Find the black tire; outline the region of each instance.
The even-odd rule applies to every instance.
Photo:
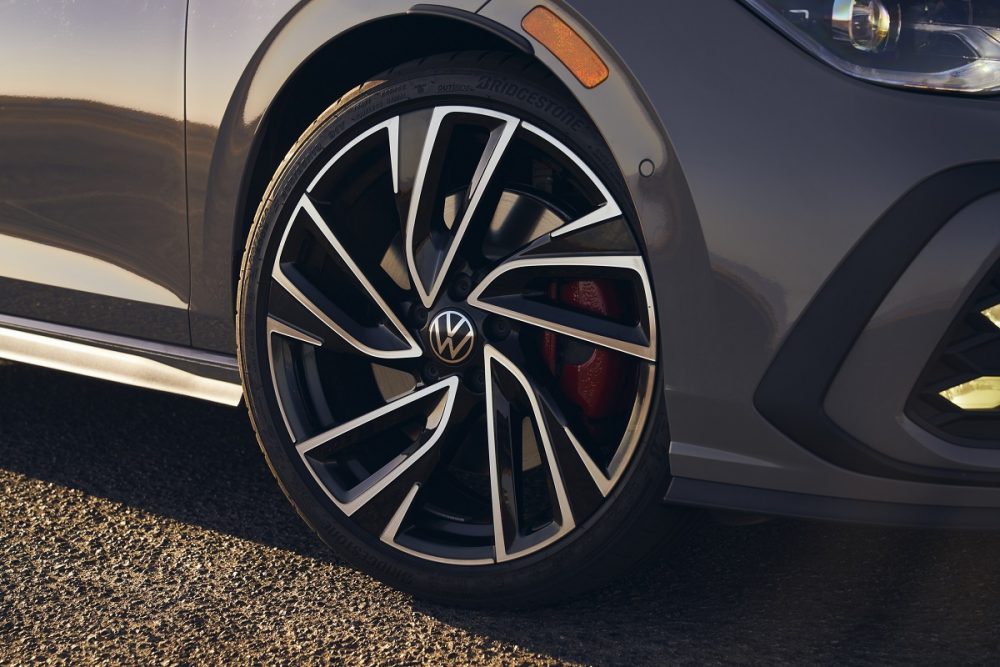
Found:
[[[470,567],[433,562],[392,548],[348,518],[321,490],[296,453],[282,417],[275,408],[263,318],[270,273],[279,238],[290,219],[290,210],[324,159],[364,129],[404,110],[444,103],[470,105],[506,113],[532,122],[574,150],[607,185],[636,230],[630,200],[607,146],[580,107],[561,93],[551,74],[526,57],[492,53],[457,53],[420,60],[397,67],[355,88],[329,107],[303,134],[278,169],[257,212],[242,263],[237,316],[239,359],[250,415],[269,466],[299,514],[327,544],[350,563],[378,579],[423,598],[464,606],[519,607],[549,603],[581,594],[633,571],[637,564],[657,555],[688,516],[683,510],[663,505],[669,479],[667,422],[658,380],[654,381],[649,415],[627,468],[597,511],[564,537],[535,553],[504,562]]]

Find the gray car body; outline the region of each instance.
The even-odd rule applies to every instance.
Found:
[[[847,275],[888,215],[921,183],[971,164],[989,170],[1000,164],[999,99],[953,97],[881,88],[840,74],[799,49],[735,0],[649,2],[474,0],[415,6],[411,2],[347,0],[167,0],[145,3],[12,2],[0,9],[0,58],[25,65],[0,77],[0,297],[0,327],[144,358],[236,386],[234,309],[238,262],[264,174],[270,175],[287,137],[289,91],[310,67],[329,67],[324,101],[377,73],[382,58],[485,44],[532,50],[578,99],[606,138],[633,197],[649,257],[660,318],[660,371],[670,425],[672,482],[668,500],[702,506],[876,522],[983,526],[1000,524],[1000,449],[968,448],[940,439],[913,423],[904,412],[905,401],[932,352],[982,277],[1000,258],[1000,195],[987,188],[967,196],[901,264],[901,271],[860,296],[874,308],[856,307],[837,285],[859,285]],[[538,3],[550,7],[584,35],[611,67],[610,79],[589,91],[520,27],[520,19]],[[821,358],[834,342],[846,346],[829,381],[818,389],[815,415],[803,415],[798,429],[776,414],[791,411],[810,377],[780,377],[798,359]],[[853,458],[795,436],[823,422],[860,452]],[[781,359],[787,342],[801,342],[812,320],[839,325],[845,322],[841,339],[816,337]],[[44,351],[27,351],[5,356],[44,364]],[[415,29],[402,48],[390,44],[401,26]],[[646,159],[655,165],[651,176],[638,173]],[[905,220],[893,229],[906,238]]]

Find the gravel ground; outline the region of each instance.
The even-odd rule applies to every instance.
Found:
[[[414,601],[341,564],[300,524],[269,475],[242,411],[6,363],[0,371],[0,665],[34,661],[175,664],[290,662],[354,664],[462,664],[881,663],[997,663],[999,646],[1000,535],[980,533],[943,533],[863,528],[785,521],[735,529],[700,520],[665,563],[627,583],[565,606],[515,614],[474,613]]]

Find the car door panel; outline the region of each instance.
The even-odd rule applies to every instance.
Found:
[[[184,148],[184,46],[186,2],[182,0],[151,2],[109,0],[98,3],[28,2],[14,1],[0,5],[0,58],[9,65],[0,70],[0,313],[178,343],[188,343],[187,306],[189,291]]]

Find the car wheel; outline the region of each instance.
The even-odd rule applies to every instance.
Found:
[[[430,58],[393,69],[341,97],[309,127],[280,166],[257,212],[242,265],[238,311],[239,355],[249,409],[264,455],[289,499],[319,536],[354,565],[399,588],[436,600],[475,606],[524,606],[562,599],[599,586],[658,552],[686,514],[662,504],[669,478],[666,422],[657,369],[657,318],[647,264],[629,196],[607,147],[584,113],[537,63],[510,54],[462,53]]]

